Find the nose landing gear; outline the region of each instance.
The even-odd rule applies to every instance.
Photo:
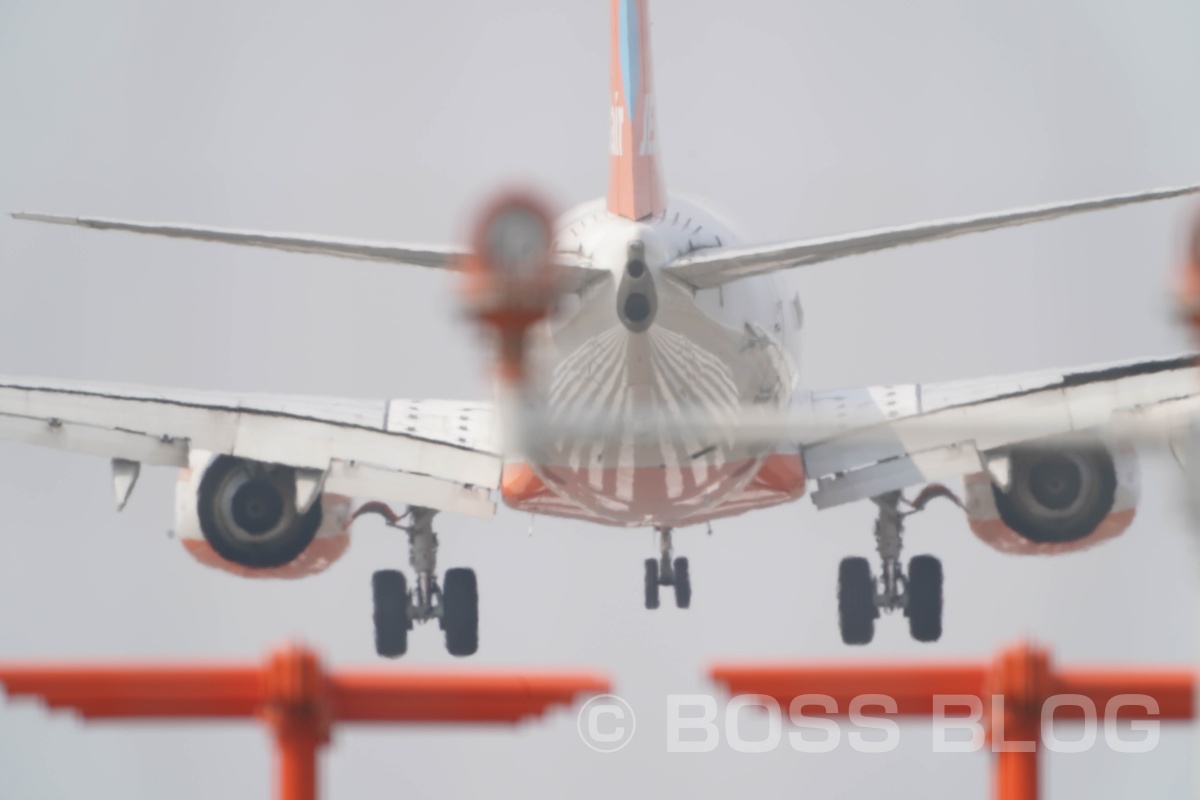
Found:
[[[685,609],[689,607],[692,593],[688,560],[685,556],[672,559],[672,529],[668,527],[658,527],[660,546],[660,555],[658,559],[645,559],[645,608],[656,610],[659,606],[659,586],[673,586],[675,601],[678,608]]]

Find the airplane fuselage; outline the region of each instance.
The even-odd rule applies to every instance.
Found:
[[[672,199],[665,211],[636,222],[607,212],[602,201],[579,206],[560,220],[556,249],[605,269],[610,275],[564,301],[556,316],[536,338],[534,384],[551,418],[584,417],[603,420],[613,433],[608,436],[561,439],[537,452],[513,458],[505,469],[504,498],[514,508],[624,526],[675,526],[709,519],[783,501],[804,494],[804,475],[798,456],[765,451],[731,441],[702,441],[699,434],[683,434],[676,428],[649,439],[621,432],[631,420],[673,420],[685,415],[732,420],[745,406],[787,407],[797,386],[800,309],[798,297],[786,298],[775,277],[746,280],[699,292],[662,272],[665,265],[696,249],[731,245],[736,237],[719,218],[690,202]]]

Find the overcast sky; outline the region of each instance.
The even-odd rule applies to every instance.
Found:
[[[511,179],[540,186],[563,206],[604,193],[607,174],[608,2],[327,3],[214,0],[200,4],[7,0],[0,4],[0,207],[414,241],[454,241],[480,198]],[[441,566],[475,566],[481,587],[481,647],[472,665],[576,666],[607,671],[638,713],[637,739],[618,755],[593,754],[576,737],[574,709],[514,729],[342,729],[324,767],[329,796],[358,798],[478,794],[605,798],[636,793],[855,796],[883,792],[986,798],[987,755],[931,755],[928,725],[904,725],[900,749],[885,755],[795,753],[670,755],[665,752],[666,695],[709,690],[702,673],[712,659],[979,657],[1024,634],[1052,644],[1061,661],[1187,662],[1196,659],[1197,568],[1173,463],[1148,453],[1139,519],[1122,539],[1084,554],[1048,560],[1001,556],[973,538],[960,512],[944,503],[911,521],[907,553],[935,552],[946,565],[945,637],[933,647],[911,643],[903,617],[881,619],[873,646],[851,652],[839,642],[834,601],[838,559],[874,553],[868,505],[819,513],[807,502],[677,533],[677,551],[690,557],[695,596],[690,611],[642,609],[642,559],[656,553],[651,534],[529,517],[504,510],[491,522],[441,517]],[[664,175],[671,190],[709,197],[756,241],[816,235],[1200,180],[1200,5],[1191,0],[950,2],[650,0]],[[361,397],[486,398],[487,370],[446,275],[408,268],[20,223],[0,219],[0,370],[10,373],[220,389]],[[1188,344],[1171,322],[1168,289],[1190,203],[1175,201],[826,264],[792,276],[807,310],[803,380],[816,387],[948,379],[1177,352]],[[373,569],[408,565],[404,538],[373,519],[360,522],[349,554],[325,575],[295,583],[248,582],[196,565],[171,538],[174,473],[150,470],[118,516],[105,461],[0,443],[6,545],[0,560],[0,657],[254,658],[293,634],[319,646],[335,664],[389,666],[373,657],[369,580]],[[271,768],[265,734],[254,725],[85,725],[21,702],[0,705],[0,797],[200,798],[267,795]],[[1192,789],[1193,736],[1180,730],[1147,755],[1114,755],[1105,748],[1045,760],[1049,796],[1177,796]],[[403,666],[449,665],[435,625],[416,630]]]

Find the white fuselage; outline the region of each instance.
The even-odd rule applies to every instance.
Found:
[[[663,273],[665,265],[694,249],[727,246],[735,240],[732,232],[712,214],[687,201],[672,199],[664,213],[636,222],[608,213],[602,200],[580,206],[561,218],[556,249],[609,271],[612,276],[565,298],[556,316],[535,340],[533,380],[550,416],[601,418],[611,427],[612,435],[558,441],[527,462],[554,497],[538,505],[505,495],[511,506],[547,513],[562,513],[620,526],[676,525],[724,515],[723,505],[743,491],[771,452],[752,451],[730,441],[705,441],[676,429],[648,439],[621,435],[622,421],[674,420],[683,415],[729,419],[747,405],[789,406],[796,386],[800,312],[798,298],[785,298],[774,277],[743,280],[718,288],[696,291]],[[643,312],[648,302],[653,313],[648,327],[640,331],[620,309]],[[631,292],[645,294],[648,281],[650,300],[628,305]],[[630,259],[644,262],[646,273],[629,268]]]

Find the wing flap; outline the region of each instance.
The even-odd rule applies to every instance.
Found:
[[[817,393],[811,397],[809,412],[815,419],[834,418],[836,433],[802,447],[807,474],[819,482],[812,500],[822,508],[986,468],[986,453],[1025,441],[1104,428],[1136,417],[1169,440],[1173,431],[1190,424],[1200,412],[1200,371],[1191,355],[1105,365],[1069,371],[1041,372],[925,386],[875,387]]]
[[[116,458],[159,466],[187,467],[188,446],[185,440],[164,438],[136,432],[54,420],[0,414],[0,439],[109,458]]]
[[[191,450],[220,453],[329,474],[328,487],[381,489],[375,497],[488,516],[495,511],[488,494],[499,485],[501,459],[494,447],[494,415],[487,404],[443,401],[339,401],[327,398],[259,398],[143,388],[60,383],[36,379],[0,378],[0,438],[148,464],[186,467]],[[403,431],[390,427],[388,409],[406,408]],[[470,425],[469,437],[459,428]]]
[[[923,452],[883,461],[841,476],[827,477],[818,480],[818,488],[812,495],[813,502],[820,509],[867,499],[911,486],[940,481],[983,470],[983,463],[977,449],[969,443],[936,448]]]
[[[1061,390],[1040,392],[920,414],[851,430],[844,434],[804,447],[805,470],[812,478],[844,472],[882,461],[965,441],[973,441],[978,450],[984,451],[1018,441],[1068,432],[1075,429]],[[1021,420],[1021,425],[1008,424],[1014,420]]]
[[[487,488],[476,486],[469,486],[428,476],[382,469],[368,465],[334,461],[325,482],[326,490],[339,494],[421,506],[488,519],[494,515],[496,507]]]

